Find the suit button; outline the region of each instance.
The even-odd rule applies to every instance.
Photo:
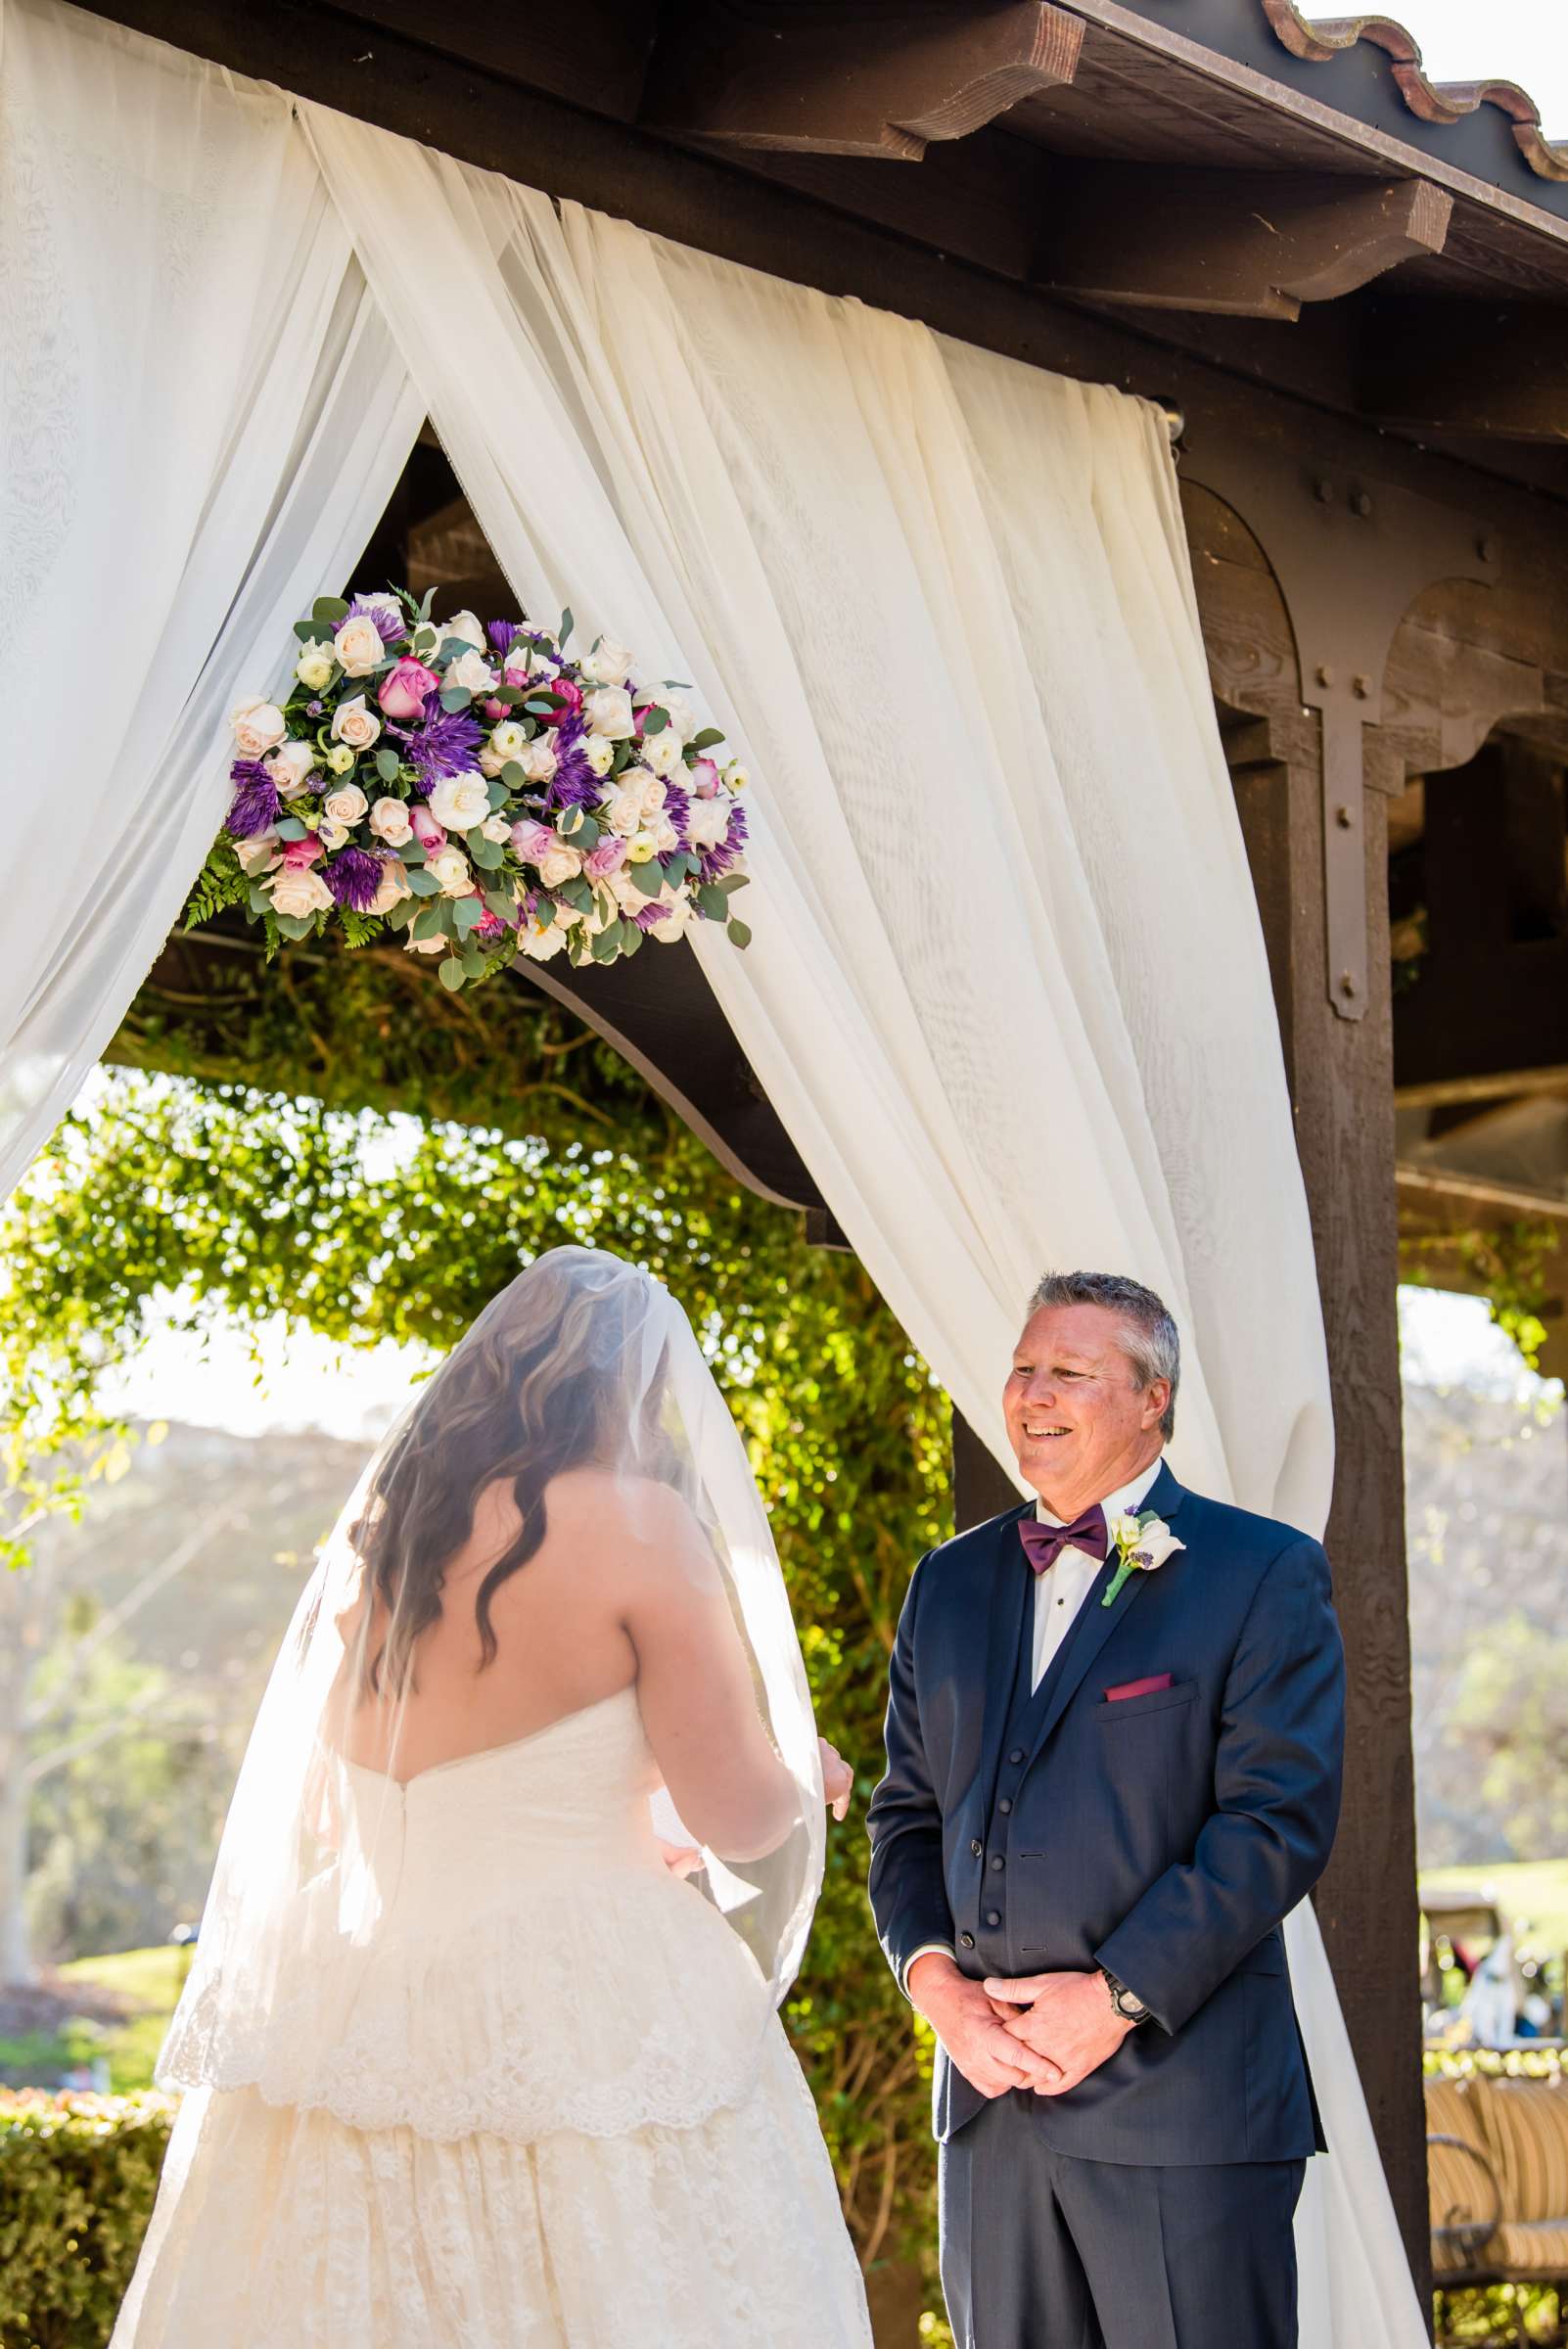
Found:
[[[991,1867],[993,1872],[1000,1872],[1004,1866],[1004,1859],[1000,1856],[993,1856],[991,1861]]]
[[[973,1839],[971,1845],[972,1856],[980,1857],[984,1848],[980,1839]]]
[[[965,1932],[959,1936],[961,1946],[967,1950],[972,1950],[975,1946],[975,1938],[971,1933]]]
[[[1011,1798],[1001,1798],[998,1804],[998,1809],[1002,1816],[1009,1816],[1013,1808]]]
[[[1000,1911],[991,1911],[986,1913],[986,1923],[991,1927],[998,1927],[1001,1922]]]
[[[1022,1763],[1025,1758],[1024,1749],[1016,1748],[1010,1752],[1008,1757],[1009,1763],[1016,1766]]]

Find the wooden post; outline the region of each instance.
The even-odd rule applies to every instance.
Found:
[[[1396,1286],[1398,1278],[1385,799],[1380,789],[1363,792],[1369,988],[1365,1017],[1350,1021],[1336,1015],[1327,987],[1320,714],[1300,710],[1242,730],[1230,739],[1236,796],[1266,933],[1314,1232],[1336,1413],[1336,1477],[1327,1540],[1349,1668],[1346,1801],[1335,1853],[1316,1895],[1316,1910],[1416,2287],[1430,2310],[1430,2270],[1421,2060],[1413,1774]],[[1369,762],[1381,749],[1369,729]]]
[[[953,1532],[962,1532],[1016,1505],[1020,1497],[1017,1489],[982,1440],[954,1408],[951,1435],[953,1474]]]

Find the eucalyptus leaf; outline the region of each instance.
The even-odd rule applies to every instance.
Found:
[[[427,851],[416,839],[404,844],[398,852],[404,865],[411,868],[424,866],[428,860]]]
[[[593,961],[607,964],[615,959],[621,950],[621,940],[624,925],[619,919],[607,926],[596,935],[592,943],[591,952]]]
[[[473,697],[469,688],[448,685],[441,690],[439,698],[441,708],[449,714],[465,710],[471,705]]]
[[[280,930],[287,939],[298,941],[309,935],[314,927],[312,917],[291,916],[279,913],[275,915]]]
[[[253,912],[263,913],[269,910],[271,901],[269,895],[258,882],[253,882],[249,894],[249,906]]]
[[[280,838],[287,842],[298,841],[307,837],[309,828],[300,819],[294,817],[283,817],[276,826]]]
[[[425,941],[439,935],[442,928],[441,905],[438,902],[427,905],[419,913],[413,925],[413,937],[419,941]]]
[[[575,627],[575,618],[569,606],[563,610],[557,634],[557,644],[564,648]]]
[[[522,767],[516,761],[508,761],[503,767],[499,779],[507,785],[513,793],[521,793],[527,789],[528,779]]]
[[[332,597],[321,597],[316,599],[312,607],[312,622],[326,623],[335,630],[347,616],[349,607],[346,599]]]
[[[644,944],[647,934],[637,927],[634,922],[624,926],[622,949],[623,955],[628,958],[640,950]]]
[[[487,802],[489,812],[494,813],[506,806],[510,796],[506,783],[499,776],[489,779],[487,786]]]
[[[375,761],[377,772],[384,781],[392,782],[397,778],[400,763],[397,753],[389,747],[382,747],[376,751]]]
[[[558,706],[556,699],[543,700],[535,698],[525,701],[523,705],[525,712],[535,716],[553,715]]]
[[[476,831],[467,835],[467,851],[474,864],[484,869],[492,870],[500,867],[504,860],[504,851],[501,845],[488,840],[480,832]]]
[[[642,863],[629,863],[624,867],[633,885],[645,898],[653,899],[660,896],[666,878],[656,858]]]
[[[749,885],[751,876],[743,872],[732,871],[722,876],[715,886],[726,897],[730,896]]]
[[[583,876],[577,875],[559,886],[558,895],[563,900],[586,913],[592,909],[593,898],[591,886]]]
[[[453,927],[459,936],[465,936],[481,920],[483,908],[480,898],[475,895],[453,899]]]
[[[696,733],[687,747],[700,753],[719,744],[725,739],[721,730],[709,726]]]
[[[726,926],[726,934],[737,948],[745,948],[751,943],[753,934],[751,928],[745,923],[737,918],[732,918]]]
[[[463,953],[462,960],[463,969],[470,980],[477,980],[483,976],[485,968],[485,957],[478,946],[472,945]]]
[[[573,835],[574,845],[585,852],[591,852],[599,843],[603,829],[595,818],[582,812],[580,821]]]
[[[497,919],[510,924],[517,914],[516,901],[506,894],[495,891],[485,891],[484,895],[484,901],[488,911]]]
[[[434,874],[424,867],[408,870],[409,886],[414,895],[426,898],[436,897],[438,893],[439,885]]]
[[[293,623],[294,634],[302,643],[318,641],[319,633],[318,623],[313,620],[301,620]]]
[[[462,960],[449,956],[442,959],[438,966],[438,975],[442,984],[454,993],[463,988],[466,976]]]
[[[728,918],[727,899],[721,891],[709,884],[698,888],[695,894],[697,906],[708,919],[723,922]]]
[[[386,917],[389,928],[400,932],[405,929],[413,918],[417,909],[412,899],[405,898],[397,901],[389,911]]]
[[[642,719],[641,730],[644,738],[656,735],[666,730],[670,723],[668,710],[656,705],[645,711]]]

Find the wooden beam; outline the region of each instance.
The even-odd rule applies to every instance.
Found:
[[[958,0],[913,0],[892,10],[840,0],[680,0],[667,11],[648,78],[641,119],[667,132],[744,148],[918,161],[929,141],[960,139],[1026,97],[1073,80],[1083,37],[1082,21],[1038,0],[996,0],[978,8]]]
[[[1364,414],[1391,425],[1509,440],[1560,444],[1568,439],[1568,313],[1549,306],[1484,302],[1440,304],[1424,301],[1378,301],[1363,342],[1359,405]]]
[[[1076,162],[1060,176],[1060,201],[1042,226],[1033,275],[1054,291],[1150,308],[1294,321],[1306,302],[1331,299],[1364,285],[1408,258],[1442,251],[1453,199],[1423,180],[1369,182],[1340,178]]]

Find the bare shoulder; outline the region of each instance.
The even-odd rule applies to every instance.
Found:
[[[551,1481],[546,1494],[551,1522],[580,1544],[591,1545],[632,1577],[673,1552],[711,1557],[711,1549],[695,1513],[676,1491],[656,1479],[584,1465],[567,1471]]]

